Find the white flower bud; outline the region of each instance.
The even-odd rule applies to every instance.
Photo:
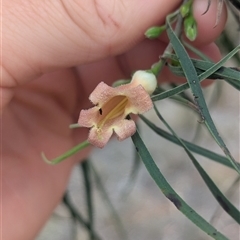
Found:
[[[131,83],[133,83],[135,85],[141,85],[146,91],[150,96],[153,93],[157,86],[157,81],[156,76],[152,73],[147,72],[142,70],[139,70],[135,72],[132,78]]]

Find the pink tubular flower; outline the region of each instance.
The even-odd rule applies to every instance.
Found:
[[[99,83],[90,95],[89,99],[95,106],[87,110],[81,110],[78,123],[81,127],[86,127],[91,128],[88,139],[89,142],[96,147],[103,148],[114,132],[115,132],[119,140],[123,140],[133,135],[136,130],[136,126],[133,120],[126,119],[126,116],[131,113],[136,114],[141,114],[151,109],[153,105],[149,95],[154,91],[157,85],[156,77],[151,73],[143,71],[137,71],[133,76],[132,81],[128,84],[119,86],[115,88],[109,86],[103,82]]]

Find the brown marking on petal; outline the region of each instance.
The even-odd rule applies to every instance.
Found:
[[[102,113],[102,109],[100,107],[99,111],[100,115],[104,114]]]

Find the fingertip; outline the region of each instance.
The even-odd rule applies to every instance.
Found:
[[[194,17],[197,23],[197,36],[195,40],[190,42],[184,35],[184,39],[192,44],[192,45],[197,46],[202,46],[207,45],[215,41],[224,29],[227,19],[227,10],[225,5],[223,5],[222,11],[220,15],[218,20],[217,21],[218,15],[218,1],[216,0],[211,0],[211,2],[208,9],[208,0],[195,0],[193,3],[193,11]],[[166,31],[161,34],[160,39],[161,41],[165,42],[169,42]]]
[[[218,1],[216,0],[212,0],[208,10],[208,0],[196,0],[193,2],[193,6],[194,16],[197,22],[197,25],[198,35],[196,39],[193,43],[196,46],[205,45],[215,41],[216,38],[220,35],[223,30],[226,23],[227,18],[227,14],[226,7],[224,4],[221,13],[218,20]]]

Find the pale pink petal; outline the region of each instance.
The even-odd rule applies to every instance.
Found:
[[[91,127],[88,138],[89,143],[90,143],[94,146],[95,146],[99,148],[103,148],[107,143],[111,137],[113,133],[113,129],[112,128],[98,129],[94,127],[92,129]]]
[[[129,103],[127,107],[126,108],[126,115],[130,114],[128,113],[141,114],[149,110],[153,107],[152,101],[149,95],[141,85],[136,86],[135,84],[131,83],[119,86],[115,88],[112,88],[107,85],[103,83],[101,83],[101,85],[98,90],[96,93],[98,93],[93,97],[101,95],[101,89],[110,92],[108,94],[104,93],[106,97],[106,101],[104,98],[104,102],[107,102],[110,98],[115,96],[120,95],[128,97],[129,101]],[[103,101],[103,97],[101,97],[101,101]]]
[[[132,88],[132,84],[130,83],[122,85],[121,85],[113,89],[117,89],[118,94],[121,95],[125,95],[126,90],[130,90],[128,89]]]
[[[90,128],[91,127],[95,125],[96,125],[98,116],[99,109],[98,107],[95,107],[91,108],[87,110],[81,110],[78,121],[78,124],[81,126]]]
[[[116,124],[116,121],[113,127],[114,131],[115,132],[117,136],[120,141],[125,139],[133,135],[136,131],[136,126],[134,121],[132,120],[123,119],[123,120],[118,121]]]
[[[127,106],[126,107],[126,114],[130,113],[137,114],[141,114],[146,112],[152,108],[153,106],[152,100],[151,99],[149,95],[144,89],[141,85],[138,86],[133,88],[127,89],[125,93],[128,98],[129,102]]]
[[[90,95],[89,98],[91,102],[95,105],[97,105],[101,108],[104,103],[108,101],[112,97],[117,95],[117,88],[113,88],[109,86],[103,82],[100,82]]]
[[[141,85],[137,86],[131,83],[114,88],[110,87],[101,81],[92,93],[89,98],[96,106],[87,110],[81,110],[78,122],[80,126],[91,128],[89,134],[88,141],[93,145],[100,148],[104,147],[111,137],[114,130],[119,140],[123,140],[131,136],[135,133],[136,129],[135,122],[131,120],[124,119],[129,113],[140,114],[150,110],[153,106],[151,99],[149,95]],[[125,111],[119,109],[119,114],[116,114],[114,111],[111,113],[111,109],[115,107],[118,112],[117,104],[123,100],[125,101],[127,99],[116,96],[126,96],[128,101],[125,102]],[[116,117],[111,118],[111,114],[116,115]],[[108,117],[108,111],[110,115]],[[103,111],[105,114],[104,116]]]

